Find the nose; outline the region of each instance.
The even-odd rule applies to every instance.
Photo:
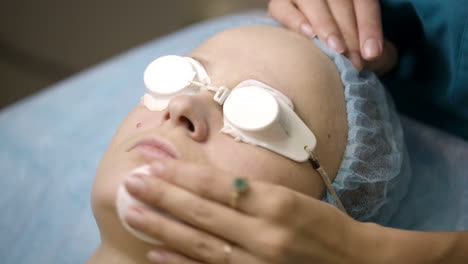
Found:
[[[207,104],[200,97],[193,95],[180,95],[172,98],[165,110],[164,117],[164,122],[170,122],[174,126],[183,129],[189,137],[198,142],[204,142],[208,138],[209,128],[207,118]]]

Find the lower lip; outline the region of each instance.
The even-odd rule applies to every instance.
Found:
[[[144,155],[146,157],[153,159],[161,159],[169,158],[173,157],[166,152],[154,146],[148,145],[137,145],[133,150],[137,151]]]

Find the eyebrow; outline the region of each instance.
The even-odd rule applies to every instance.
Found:
[[[205,70],[208,68],[211,63],[206,59],[197,55],[191,55],[188,57],[192,57],[191,58],[196,60],[197,61],[202,65]]]
[[[260,77],[258,76],[263,77],[266,73],[262,71],[256,71],[255,74],[249,73],[249,78],[263,83],[278,91],[283,94],[294,104],[293,100],[282,91],[268,83],[262,80],[266,78],[258,78]],[[195,54],[193,55],[186,55],[189,57],[196,60],[200,63],[207,73],[208,73],[208,69],[212,64],[209,60],[202,56],[199,56],[199,54]]]
[[[195,54],[193,55],[186,55],[189,57],[198,61],[203,67],[207,73],[209,72],[208,70],[213,64],[212,62],[204,57],[199,55],[200,54]],[[266,78],[260,78],[258,77],[262,77],[268,73],[261,71],[256,70],[258,71],[253,72],[255,73],[249,72],[249,76],[248,78],[263,82],[263,83],[267,83],[262,79],[268,79]],[[272,85],[268,84],[266,84],[270,86]],[[273,88],[277,90],[279,89],[275,88]]]

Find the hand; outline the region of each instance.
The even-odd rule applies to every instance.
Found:
[[[358,254],[354,247],[369,249],[364,242],[359,240],[366,233],[364,228],[365,224],[357,222],[331,205],[283,187],[253,180],[248,181],[248,191],[239,198],[237,210],[229,207],[233,192],[232,183],[234,177],[214,168],[175,160],[163,160],[152,165],[152,176],[138,176],[143,182],[143,189],[138,189],[130,181],[126,182],[127,190],[136,198],[153,207],[162,209],[181,221],[138,207],[125,217],[129,225],[165,243],[168,248],[155,249],[152,256],[159,256],[158,263],[207,263],[218,264],[225,263],[238,264],[293,263],[297,264],[324,263],[365,263],[354,258],[366,254]],[[231,245],[232,252],[227,255],[224,250],[226,245]]]
[[[316,36],[330,47],[338,52],[346,55],[358,70],[363,69],[365,65],[378,60],[384,52],[384,45],[380,12],[379,0],[270,0],[268,9],[269,14],[287,27],[310,37]]]

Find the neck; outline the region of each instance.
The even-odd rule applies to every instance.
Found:
[[[95,214],[101,237],[101,243],[100,245],[91,257],[86,264],[100,264],[104,263],[121,264],[149,264],[149,261],[145,258],[148,251],[156,247],[137,238],[126,230],[118,219],[115,208],[110,207],[99,210],[95,210]]]

